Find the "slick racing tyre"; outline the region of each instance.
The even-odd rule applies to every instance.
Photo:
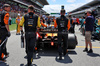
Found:
[[[77,36],[76,38],[75,34],[73,34],[69,33],[68,36],[68,49],[75,49],[77,44],[78,44],[77,40]]]

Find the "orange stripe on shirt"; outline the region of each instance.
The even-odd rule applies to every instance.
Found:
[[[68,20],[68,24],[67,27],[69,31],[70,28],[70,20]]]
[[[9,19],[9,13],[6,13],[4,17],[4,22],[7,26]]]
[[[42,26],[47,27],[47,25],[45,25],[42,21],[41,24]]]
[[[56,28],[57,27],[57,23],[55,19],[54,21],[54,27]]]

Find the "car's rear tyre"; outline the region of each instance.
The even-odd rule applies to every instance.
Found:
[[[77,36],[76,38],[75,34],[70,34],[72,33],[68,34],[68,49],[75,49],[77,44],[78,44],[77,40]]]

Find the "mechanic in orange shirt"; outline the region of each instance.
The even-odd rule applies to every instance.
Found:
[[[0,46],[5,39],[7,38],[5,37],[10,37],[10,32],[9,27],[8,23],[9,25],[9,13],[8,13],[10,10],[10,5],[8,4],[4,4],[3,7],[4,7],[4,11],[2,11],[2,13],[0,15]],[[2,46],[0,48],[1,49],[0,52],[0,60],[1,62],[5,62],[7,60],[4,60],[3,56],[1,56],[4,54],[6,58],[7,56],[8,58],[9,53],[7,53],[6,45],[7,39],[6,42],[4,42]],[[2,53],[3,53],[3,54],[2,54]]]
[[[48,26],[44,24],[42,19],[40,19],[41,24],[43,27],[47,27]]]
[[[56,22],[55,15],[53,18],[53,22],[55,23]]]
[[[77,24],[76,22],[77,26],[80,22],[79,23],[79,18],[76,18],[76,19]]]

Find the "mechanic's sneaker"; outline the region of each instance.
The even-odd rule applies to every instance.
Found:
[[[87,52],[89,53],[93,53],[93,50],[91,49]]]
[[[59,56],[59,60],[62,60],[62,56]]]
[[[9,53],[8,52],[5,56],[5,57],[9,57]]]
[[[0,62],[6,62],[6,60],[2,59],[0,59]]]
[[[86,48],[82,51],[84,52],[88,52],[88,49]]]
[[[27,55],[23,58],[26,58],[27,60]]]
[[[10,56],[9,55],[5,55],[6,58]]]

